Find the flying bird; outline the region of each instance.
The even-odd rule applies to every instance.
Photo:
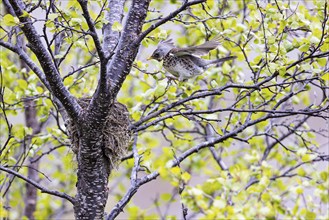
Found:
[[[211,40],[204,43],[200,45],[183,48],[179,48],[175,46],[171,39],[166,40],[159,43],[157,48],[148,60],[153,59],[159,61],[163,61],[163,67],[177,79],[180,81],[184,81],[198,75],[200,75],[212,65],[236,58],[235,56],[230,56],[218,59],[212,60],[208,60],[198,57],[200,56],[208,54],[211,50],[215,49],[220,45],[220,41],[223,37],[217,36]]]

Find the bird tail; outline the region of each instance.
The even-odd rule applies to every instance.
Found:
[[[226,56],[228,57],[220,58],[215,60],[211,60],[207,61],[205,67],[210,65],[224,62],[228,60],[231,60],[236,58],[236,56]]]

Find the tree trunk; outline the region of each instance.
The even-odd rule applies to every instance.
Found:
[[[36,211],[37,197],[37,188],[28,183],[26,183],[26,189],[25,200],[24,198],[25,204],[24,215],[29,219],[35,219],[34,216],[34,212]],[[35,170],[38,170],[39,166],[39,161],[34,162],[36,163],[29,164],[28,172],[27,177],[29,179],[38,182],[38,172]]]
[[[110,174],[111,167],[104,153],[105,145],[102,133],[102,126],[93,126],[88,123],[84,123],[80,128],[79,135],[79,149],[77,154],[78,166],[78,174],[76,202],[74,209],[76,219],[104,219],[104,209],[107,201],[108,193],[108,178]]]
[[[33,129],[33,134],[27,137],[27,141],[28,145],[30,145],[32,141],[33,135],[34,135],[40,132],[40,125],[38,122],[36,114],[35,102],[33,100],[29,100],[24,102],[25,114],[25,120],[26,126]],[[34,216],[34,212],[36,211],[37,197],[37,188],[28,183],[26,183],[25,205],[24,214],[29,219],[35,219]],[[28,164],[28,173],[27,178],[36,182],[38,182],[39,179],[37,170],[39,169],[39,161],[36,161],[36,162]],[[28,158],[31,161],[33,161],[34,157],[33,156]]]

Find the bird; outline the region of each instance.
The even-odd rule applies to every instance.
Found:
[[[235,56],[229,56],[213,60],[208,60],[198,57],[207,54],[212,50],[217,48],[220,44],[222,37],[220,36],[216,36],[211,40],[197,46],[192,46],[184,48],[179,48],[174,45],[172,39],[168,39],[160,42],[157,48],[147,60],[153,59],[160,62],[163,61],[163,67],[170,73],[179,81],[185,81],[198,75],[200,75],[208,69],[211,65],[221,63],[225,61],[230,60],[236,58]]]

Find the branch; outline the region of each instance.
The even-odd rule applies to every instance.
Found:
[[[0,46],[2,46],[10,50],[18,55],[29,67],[29,68],[33,70],[33,71],[38,77],[41,81],[47,88],[50,92],[51,90],[51,88],[47,80],[46,81],[46,77],[42,71],[30,58],[23,50],[7,42],[0,40]]]
[[[196,20],[192,21],[185,21],[181,19],[178,19],[174,18],[173,20],[184,24],[185,25],[196,24],[201,23],[205,23],[207,21],[217,19],[215,20],[222,19],[226,19],[232,17],[236,18],[238,16],[230,14],[230,12],[225,15],[217,16],[213,16],[208,18],[202,19],[198,19],[195,15],[195,17],[191,15],[187,14],[188,15],[194,18]]]
[[[184,116],[190,115],[209,114],[217,113],[222,112],[229,112],[250,113],[269,113],[278,115],[279,118],[280,116],[279,114],[287,115],[285,114],[296,115],[304,115],[316,117],[321,117],[325,119],[329,117],[322,115],[318,114],[324,111],[329,109],[329,105],[319,109],[311,109],[307,108],[302,110],[292,111],[294,110],[275,110],[249,109],[227,108],[224,109],[220,108],[207,110],[203,110],[195,111],[189,110],[185,112],[181,111],[171,113],[158,118],[150,122],[143,125],[137,126],[139,127],[134,127],[135,131],[141,131],[146,129],[150,127],[151,126],[156,125],[160,122],[170,118],[174,118],[174,117],[183,115]]]
[[[6,168],[2,166],[0,166],[0,170],[4,171],[13,175],[23,180],[37,188],[37,189],[41,190],[42,193],[46,193],[52,195],[62,198],[66,199],[67,200],[73,204],[75,203],[75,199],[72,197],[64,193],[53,190],[50,190],[46,188],[38,183],[29,179],[21,174],[13,170]]]
[[[106,20],[110,22],[104,25],[103,29],[104,35],[103,48],[101,48],[103,59],[101,59],[100,70],[100,76],[98,86],[92,98],[88,111],[89,113],[93,112],[94,114],[98,115],[98,118],[105,118],[107,114],[108,108],[112,100],[110,96],[111,94],[109,86],[110,86],[109,80],[108,73],[109,71],[113,71],[115,75],[119,75],[117,70],[121,71],[116,66],[113,70],[109,70],[111,65],[108,61],[113,56],[115,48],[118,43],[119,39],[119,32],[115,31],[112,31],[112,25],[116,22],[121,22],[124,9],[125,0],[109,0],[108,6],[109,12],[106,12]],[[88,23],[90,29],[93,30],[94,26],[91,21],[87,20],[91,20],[87,9],[87,3],[82,0],[79,0],[79,2],[84,11],[85,16]],[[95,45],[97,41],[98,43],[96,32],[95,30]],[[126,62],[128,61],[123,59],[119,62]],[[97,45],[100,47],[102,45]]]
[[[10,50],[18,55],[26,64],[38,77],[40,80],[46,87],[51,93],[52,89],[49,83],[46,78],[46,76],[43,72],[32,60],[28,54],[26,54],[24,50],[19,47],[17,47],[7,42],[2,42],[4,41],[0,40],[0,46],[2,46]],[[63,110],[63,106],[61,102],[55,97],[54,98],[54,102],[60,110],[61,114],[65,120],[66,116],[67,118],[67,114]]]
[[[282,174],[280,175],[276,175],[270,178],[270,180],[274,181],[274,180],[285,177],[290,177],[298,175],[296,174],[290,174],[290,172],[305,164],[312,163],[316,162],[329,161],[329,155],[319,155],[314,159],[309,161],[303,162],[300,163],[295,166],[292,167],[286,171]],[[259,182],[259,180],[254,178],[252,178],[247,184],[244,189],[246,190],[251,186]]]
[[[181,12],[185,10],[187,7],[198,4],[206,2],[206,0],[197,0],[190,2],[187,1],[189,0],[185,0],[181,7],[176,10],[173,12],[172,12],[167,16],[157,22],[150,27],[141,34],[136,41],[136,43],[140,43],[147,35],[161,25],[165,23],[176,16]]]
[[[36,157],[30,159],[30,163],[34,163],[38,161],[42,158],[43,158],[43,156],[47,155],[60,148],[64,147],[68,147],[68,145],[65,145],[61,144],[57,146],[51,148],[45,152],[43,152],[39,155]]]
[[[224,161],[222,159],[220,155],[218,155],[217,151],[216,151],[214,146],[210,146],[209,149],[213,157],[221,169],[228,172],[230,176],[230,172],[228,170],[228,168]],[[205,128],[206,136],[207,141],[209,141],[213,140],[214,132],[213,128],[209,125],[211,124],[207,124]]]
[[[143,124],[145,122],[173,108],[189,101],[201,98],[206,98],[204,97],[215,95],[219,95],[225,90],[231,88],[239,88],[248,89],[259,90],[261,85],[262,85],[268,82],[273,79],[277,75],[273,75],[266,78],[262,81],[256,84],[252,85],[251,85],[229,84],[217,89],[204,91],[198,91],[188,97],[172,103],[163,108],[148,115],[142,118],[138,121],[132,125],[136,128]]]
[[[71,67],[73,70],[63,77],[63,81],[64,80],[68,77],[76,73],[77,72],[79,72],[86,68],[91,67],[89,66],[94,66],[100,62],[101,61],[94,61],[96,62],[89,63],[76,69],[73,69],[75,68],[71,66]]]
[[[287,70],[288,70],[293,67],[302,62],[308,59],[317,58],[328,57],[329,55],[329,51],[325,52],[316,54],[312,54],[296,61],[288,66],[286,69]]]
[[[13,45],[11,43],[5,42],[1,40],[0,41],[0,46],[4,47],[12,51],[13,52],[17,53],[17,48]]]
[[[9,0],[10,3],[17,17],[23,25],[21,27],[29,43],[30,48],[36,56],[42,68],[48,82],[51,88],[50,92],[51,91],[55,97],[57,97],[72,118],[77,119],[81,110],[81,108],[76,99],[72,96],[64,85],[61,78],[51,57],[44,46],[38,33],[32,23],[34,22],[27,16],[23,16],[23,11],[20,7],[18,1],[13,0]]]
[[[140,34],[142,29],[143,24],[145,20],[150,2],[150,0],[133,0],[133,1],[128,13],[126,22],[125,22],[121,37],[118,43],[117,49],[115,54],[108,67],[107,74],[107,78],[111,87],[111,91],[110,91],[112,98],[116,97],[119,90],[126,77],[129,73],[132,67],[135,58],[138,52],[139,46],[139,42],[136,40]]]
[[[232,131],[222,136],[213,139],[209,141],[206,141],[195,146],[187,150],[179,156],[174,159],[168,163],[168,168],[174,167],[176,166],[188,157],[195,153],[199,152],[201,149],[213,146],[235,136],[239,133],[243,131],[248,127],[252,126],[259,123],[271,118],[278,117],[273,115],[269,113],[268,114],[258,119],[251,121],[249,121]],[[139,187],[148,182],[155,179],[160,175],[158,171],[154,171],[154,172],[139,179],[136,184],[131,186],[126,194],[117,204],[112,210],[107,219],[108,220],[114,219],[123,209],[137,191]],[[280,117],[290,116],[288,115],[282,115]]]
[[[104,62],[106,62],[105,56],[98,36],[96,30],[95,25],[89,13],[88,8],[88,0],[78,0],[83,12],[83,15],[87,23],[89,28],[90,34],[92,37],[98,54],[102,64],[103,61]]]
[[[109,0],[108,7],[109,10],[106,11],[105,18],[108,22],[108,23],[104,25],[103,30],[103,49],[107,57],[109,57],[111,53],[113,53],[118,43],[120,35],[120,32],[112,30],[112,27],[115,22],[122,23],[124,9],[124,5],[126,0]],[[115,7],[112,6],[115,5]]]
[[[302,120],[295,126],[289,131],[278,139],[278,140],[273,143],[266,148],[263,154],[263,156],[261,160],[262,161],[266,160],[271,151],[277,144],[281,142],[288,137],[296,132],[296,130],[304,124],[310,117],[309,115]]]
[[[115,206],[111,212],[107,217],[106,220],[110,220],[115,219],[116,216],[121,212],[123,208],[130,200],[137,191],[137,190],[139,186],[137,186],[139,181],[138,178],[138,172],[140,165],[141,156],[138,154],[137,145],[137,139],[138,135],[137,131],[134,135],[133,152],[134,161],[134,165],[131,172],[131,184],[130,188],[123,199]]]

